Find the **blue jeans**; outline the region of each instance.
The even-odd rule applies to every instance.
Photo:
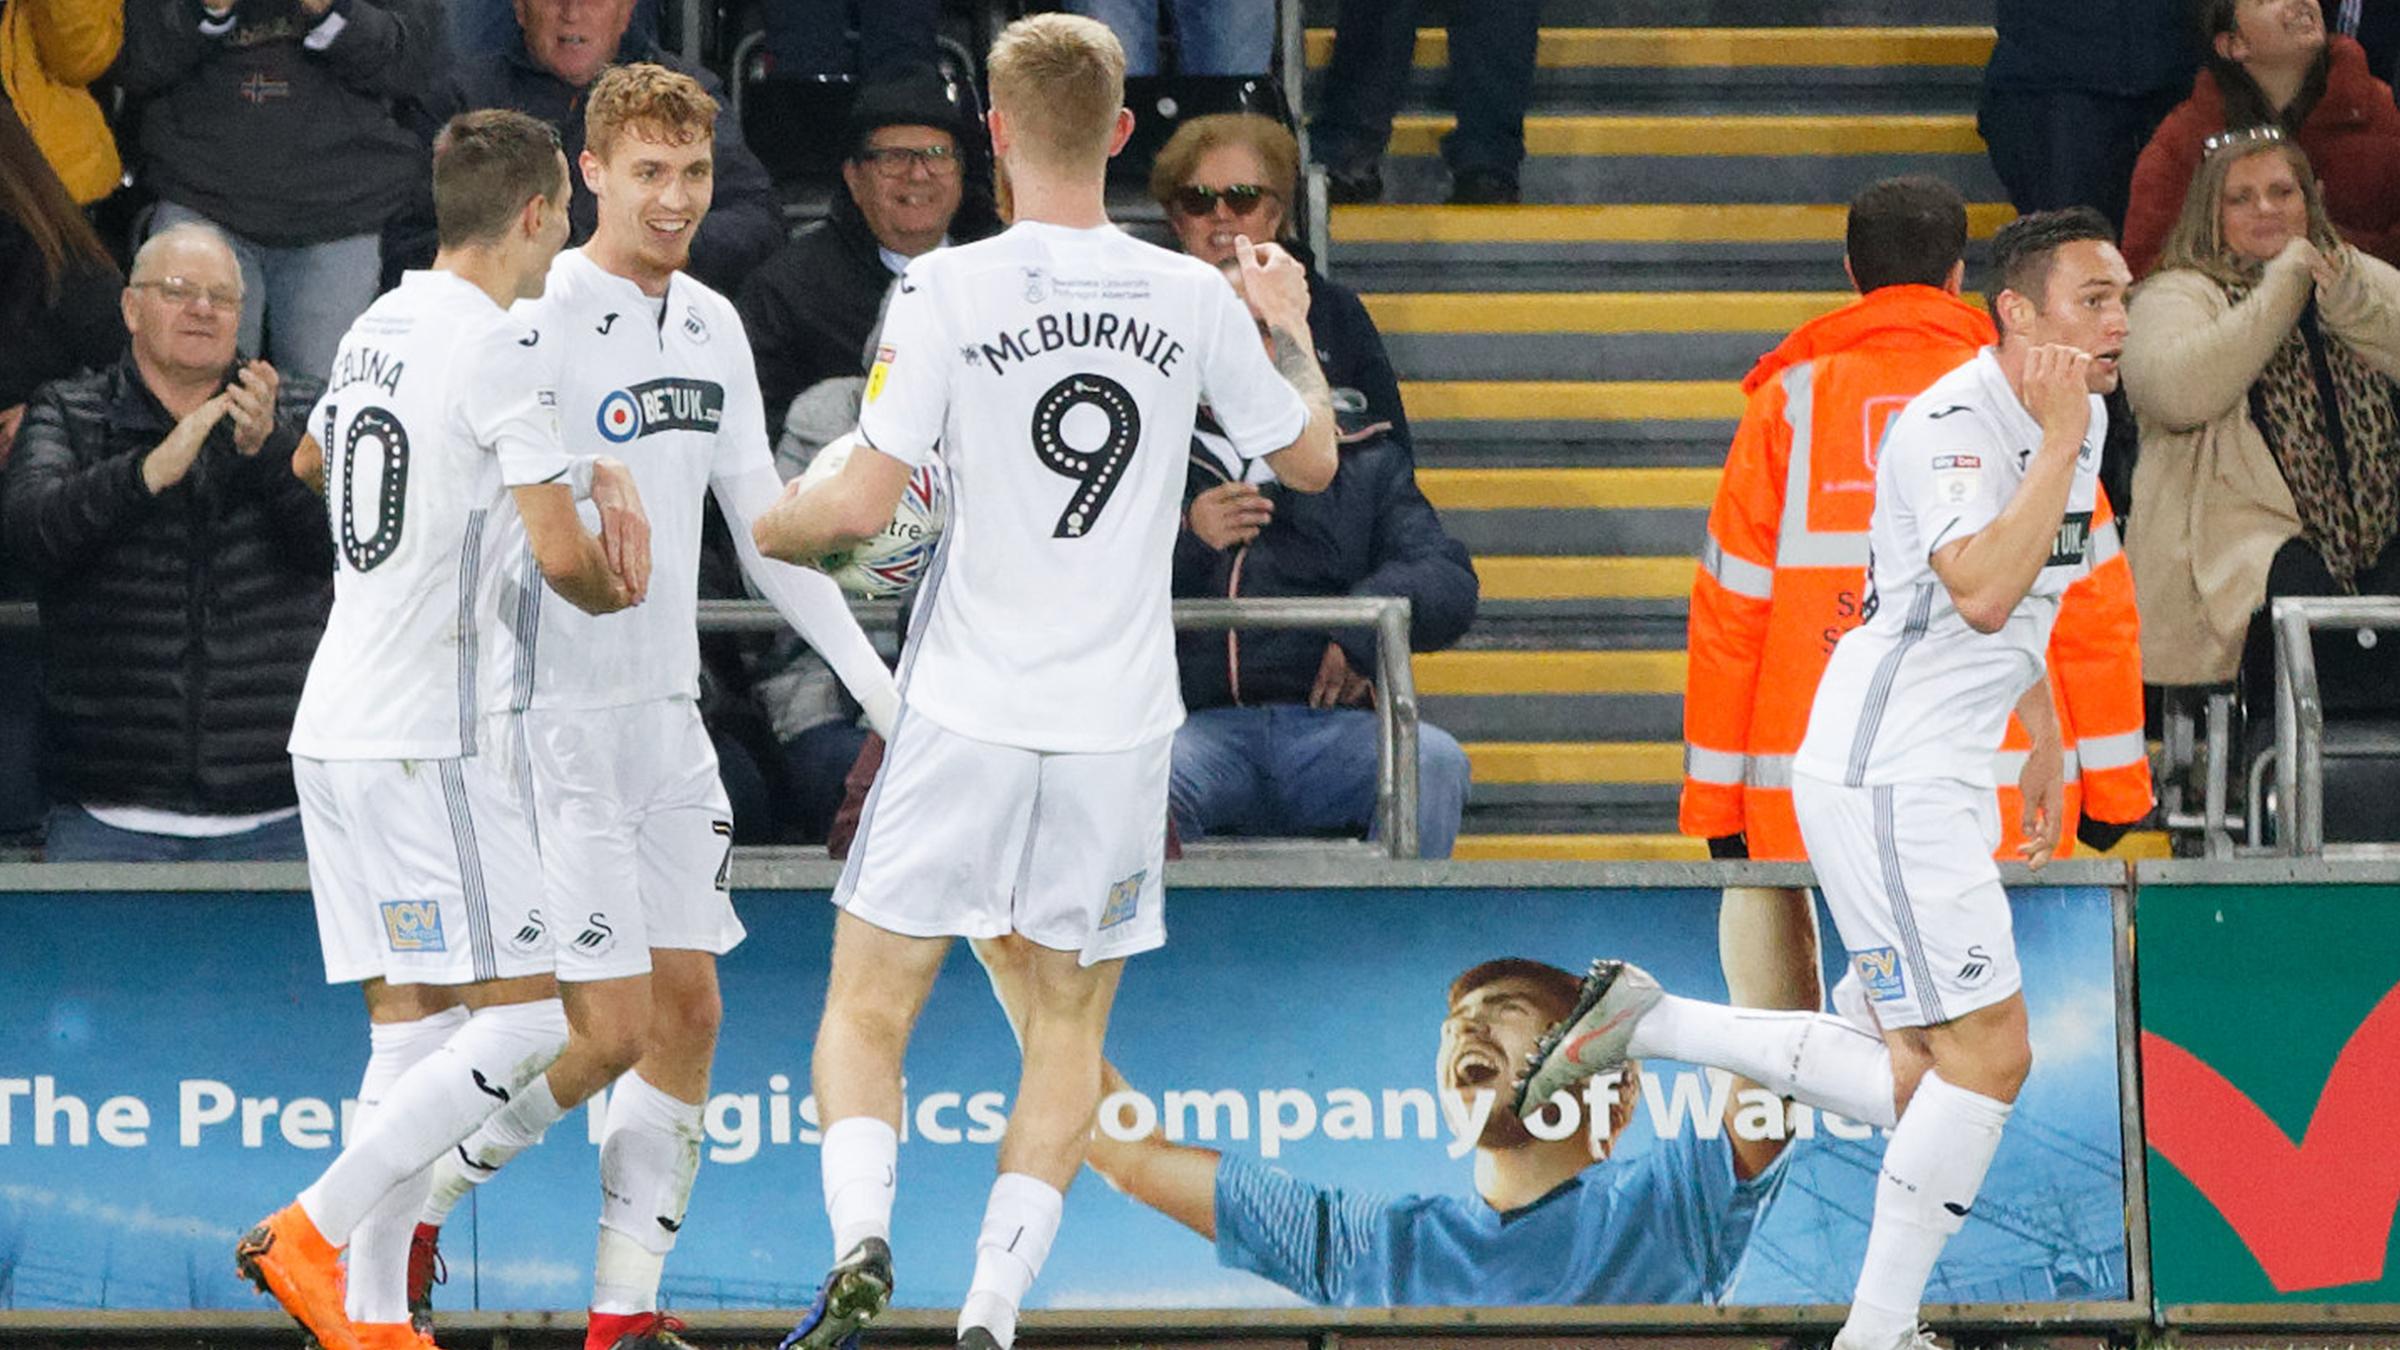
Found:
[[[1539,0],[1459,0],[1448,19],[1450,100],[1457,117],[1456,129],[1442,139],[1442,156],[1453,172],[1490,171],[1515,179],[1524,156],[1524,119],[1531,100],[1539,33]],[[1351,170],[1374,165],[1386,150],[1395,114],[1407,90],[1417,31],[1418,0],[1341,0],[1334,45],[1326,77],[1322,111],[1311,122],[1314,157],[1330,169]]]
[[[1187,842],[1220,835],[1285,837],[1342,834],[1380,836],[1375,814],[1378,756],[1378,713],[1356,708],[1314,709],[1300,703],[1253,707],[1222,707],[1191,713],[1175,737],[1170,784],[1170,808],[1181,838]],[[1421,857],[1448,858],[1453,850],[1470,781],[1468,758],[1453,737],[1436,726],[1419,723],[1419,820]]]
[[[245,298],[237,342],[241,354],[266,357],[281,374],[302,374],[321,381],[329,375],[341,336],[378,296],[381,266],[381,234],[369,233],[315,244],[285,247],[262,245],[242,237],[179,204],[162,201],[153,216],[152,234],[180,222],[199,221],[214,225],[226,234],[241,269]],[[260,347],[262,329],[272,335],[272,352]]]
[[[1178,47],[1178,75],[1260,75],[1271,69],[1277,31],[1274,0],[1068,0],[1064,8],[1104,23],[1117,35],[1127,54],[1127,75],[1146,76],[1159,73],[1159,10],[1162,3],[1173,7]]]
[[[47,862],[199,862],[306,861],[301,820],[295,815],[234,835],[194,838],[125,830],[105,824],[76,804],[60,804],[51,811],[45,853]]]

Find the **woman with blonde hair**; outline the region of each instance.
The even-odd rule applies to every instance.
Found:
[[[1390,423],[1390,434],[1405,446],[1411,439],[1393,370],[1380,334],[1357,295],[1320,274],[1296,238],[1290,209],[1299,186],[1299,151],[1293,133],[1274,118],[1248,113],[1227,113],[1197,117],[1181,125],[1153,161],[1150,189],[1186,253],[1218,266],[1233,257],[1236,236],[1282,243],[1309,268],[1310,309],[1308,319],[1327,378],[1338,394],[1352,390],[1375,421]]]
[[[2206,684],[2267,677],[2272,644],[2260,615],[2266,600],[2280,595],[2400,593],[2400,449],[2400,272],[2340,240],[2305,153],[2271,127],[2212,137],[2154,273],[2135,293],[2121,371],[2142,434],[2127,543],[2141,613],[2145,679],[2160,684]]]

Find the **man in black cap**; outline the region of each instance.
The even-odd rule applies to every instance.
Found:
[[[987,197],[968,169],[976,147],[967,142],[969,120],[938,73],[921,69],[878,81],[862,88],[851,114],[841,188],[833,194],[828,218],[806,229],[759,266],[740,289],[736,304],[753,348],[770,438],[782,432],[787,409],[797,395],[827,378],[864,376],[866,350],[888,286],[910,259],[945,244],[985,237],[998,227]]]

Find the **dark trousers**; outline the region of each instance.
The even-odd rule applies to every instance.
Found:
[[[2314,547],[2299,537],[2286,541],[2271,562],[2266,591],[2267,601],[2254,616],[2246,640],[2242,671],[2244,699],[2256,741],[2259,727],[2271,739],[2275,713],[2275,649],[2271,617],[2273,599],[2281,597],[2340,595],[2344,593]],[[2400,708],[2400,643],[2387,638],[2371,647],[2361,647],[2354,632],[2319,631],[2314,644],[2321,694],[2329,714]],[[2375,564],[2356,578],[2358,595],[2400,596],[2400,547],[2388,547]]]
[[[764,11],[766,41],[776,75],[785,77],[853,74],[866,81],[905,68],[931,68],[936,62],[935,39],[939,0],[825,0],[767,0]],[[854,55],[850,39],[854,7],[858,43]]]
[[[1450,98],[1458,126],[1442,140],[1442,155],[1453,172],[1488,171],[1514,179],[1524,156],[1524,119],[1531,99],[1539,30],[1539,0],[1455,0],[1448,22]],[[1317,160],[1337,170],[1370,167],[1383,154],[1411,69],[1421,0],[1342,0],[1338,10],[1334,47],[1325,83],[1324,108],[1310,126]]]
[[[2032,91],[1986,88],[1978,113],[1978,128],[1987,145],[1990,161],[2019,213],[2084,205],[2098,209],[2121,229],[2127,207],[2131,175],[2139,155],[2160,122],[2181,99],[2175,91],[2128,97],[2073,91]]]

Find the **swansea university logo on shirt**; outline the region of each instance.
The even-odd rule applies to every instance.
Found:
[[[680,377],[666,377],[613,391],[601,399],[596,416],[598,431],[609,442],[622,444],[646,435],[667,431],[716,432],[723,417],[724,389],[718,382]]]

